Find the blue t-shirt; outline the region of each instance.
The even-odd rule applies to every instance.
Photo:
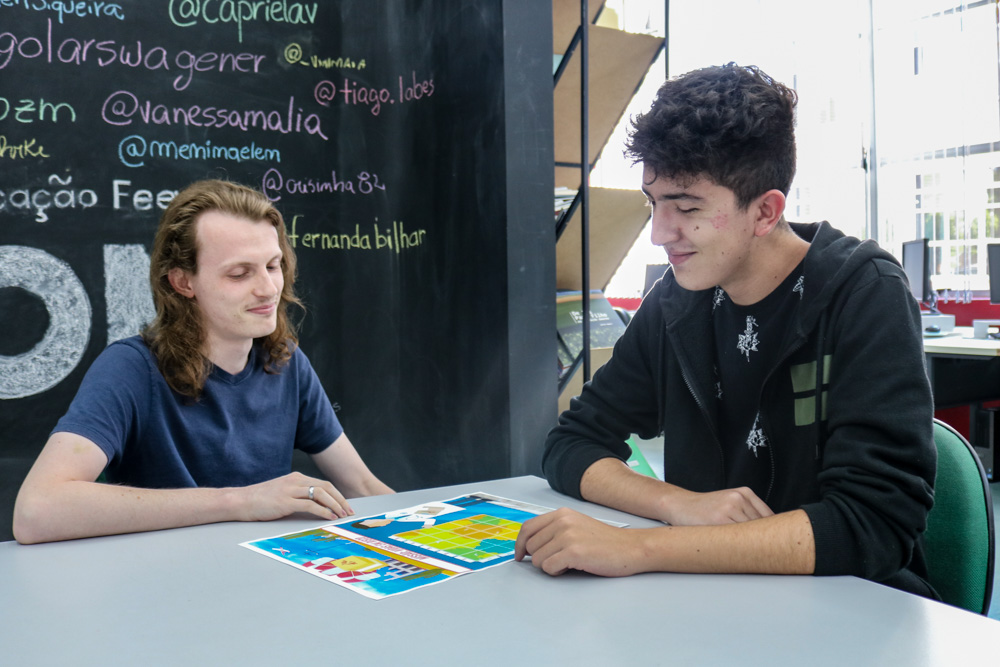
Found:
[[[170,389],[149,349],[138,335],[110,344],[93,363],[69,409],[52,431],[76,433],[96,443],[110,459],[104,473],[108,482],[146,488],[175,488],[247,486],[290,473],[293,447],[314,455],[327,447],[344,432],[316,375],[303,351],[296,349],[289,363],[276,374],[266,373],[255,347],[244,370],[235,376],[214,367],[197,402]]]

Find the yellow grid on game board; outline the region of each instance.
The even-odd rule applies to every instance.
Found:
[[[520,523],[486,515],[478,515],[471,517],[397,534],[392,539],[419,546],[469,562],[483,562],[504,556],[509,554],[480,550],[480,546],[485,540],[515,541],[520,527]]]

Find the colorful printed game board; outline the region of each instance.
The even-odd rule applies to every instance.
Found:
[[[396,534],[392,539],[417,547],[422,547],[433,552],[444,555],[450,555],[465,563],[486,562],[507,556],[517,536],[521,523],[481,514],[472,517]]]
[[[512,560],[516,538],[523,522],[551,509],[482,493],[474,493],[445,501],[429,503],[360,519],[354,518],[308,530],[242,543],[245,547],[375,599],[398,594]]]

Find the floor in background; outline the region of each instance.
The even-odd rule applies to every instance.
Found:
[[[641,440],[636,436],[636,441],[640,450],[659,479],[663,479],[663,441],[661,437],[651,440]],[[995,555],[996,560],[992,601],[990,606],[989,617],[1000,621],[1000,575],[1000,548],[996,548]],[[995,535],[1000,541],[1000,481],[990,484],[994,508],[994,521],[996,525]]]

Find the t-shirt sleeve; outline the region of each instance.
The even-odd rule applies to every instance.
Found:
[[[102,352],[88,370],[80,387],[67,412],[58,422],[52,433],[67,432],[82,436],[94,442],[106,455],[110,463],[121,458],[127,443],[141,427],[143,415],[148,413],[151,388],[151,373],[155,371],[140,351],[124,343],[113,343]]]
[[[309,454],[318,454],[334,442],[344,431],[318,378],[306,355],[300,349],[296,349],[292,361],[296,366],[300,402],[298,425],[296,433],[295,447]]]

